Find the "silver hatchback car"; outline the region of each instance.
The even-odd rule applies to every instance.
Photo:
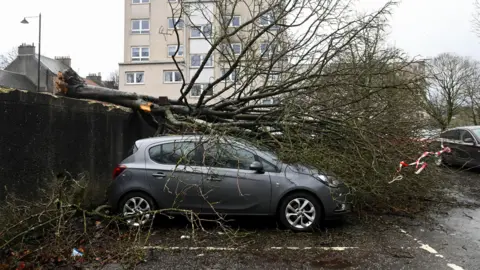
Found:
[[[352,206],[348,203],[349,189],[341,181],[332,176],[302,165],[285,164],[271,151],[261,148],[241,139],[229,137],[220,138],[204,135],[183,135],[173,136],[169,135],[135,141],[131,154],[114,169],[113,176],[114,180],[109,189],[109,203],[113,210],[125,216],[132,215],[137,216],[127,221],[132,225],[141,225],[150,219],[150,215],[141,213],[161,209],[176,213],[180,210],[189,210],[200,214],[253,215],[278,216],[282,224],[294,231],[305,231],[314,229],[324,220],[336,219],[349,212]]]

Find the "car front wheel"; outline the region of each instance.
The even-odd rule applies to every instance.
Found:
[[[315,197],[307,193],[296,193],[289,195],[283,199],[279,212],[279,217],[282,224],[291,230],[300,232],[307,231],[311,231],[315,229],[319,226],[321,219],[322,212],[320,203],[318,201]]]
[[[120,207],[121,215],[126,218],[126,222],[128,226],[137,227],[145,225],[148,222],[153,219],[153,214],[149,213],[155,210],[155,205],[151,197],[144,193],[138,192],[134,192],[126,195],[122,200],[119,205]],[[127,218],[130,216],[135,216],[131,218]]]

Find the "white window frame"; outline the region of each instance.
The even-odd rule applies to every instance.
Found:
[[[242,52],[242,44],[240,43],[231,43],[230,46],[234,55],[240,55]],[[240,50],[237,54],[233,48],[234,44],[236,46],[237,44],[240,48]]]
[[[196,39],[199,38],[211,38],[213,34],[213,28],[211,24],[204,24],[206,25],[191,26],[190,31],[190,38]],[[204,28],[209,26],[210,28],[210,34],[209,36],[205,36],[204,34],[205,32]],[[193,36],[194,31],[192,30],[198,30],[199,35],[197,36]]]
[[[239,15],[235,15],[231,16],[226,16],[226,20],[228,23],[228,27],[232,28],[236,28],[240,26],[242,24],[241,20],[241,16]],[[233,25],[234,18],[238,18],[239,22],[239,24],[237,25]]]
[[[206,55],[207,54],[190,54],[190,63],[190,67],[195,68],[199,68],[204,60]],[[195,56],[198,55],[200,56],[200,62],[198,66],[194,66],[192,65],[193,61],[191,59],[194,55]],[[211,65],[208,65],[208,61],[205,65],[204,68],[214,67],[214,60],[213,53],[210,57]]]
[[[224,80],[230,82],[235,82],[237,78],[238,72],[238,70],[236,69],[234,70],[233,71],[233,72],[228,75]],[[229,68],[222,68],[221,71],[221,76],[222,76],[229,70],[231,69]]]
[[[260,16],[259,21],[259,25],[265,27],[272,25],[274,22],[275,21],[274,16],[272,11],[265,13],[264,15]],[[274,25],[269,29],[273,30],[277,30],[278,29],[278,25]]]
[[[208,83],[196,83],[193,85],[191,90],[196,86],[200,86],[201,90],[199,95],[193,95],[193,91],[190,91],[190,96],[193,97],[200,97],[204,91],[206,87],[207,88],[208,87]],[[213,88],[210,90],[212,91],[212,95],[208,95],[208,94],[205,96],[213,96]]]
[[[265,98],[261,100],[262,105],[273,105],[274,103],[274,99],[270,97],[271,98]]]
[[[175,52],[177,49],[178,45],[167,45],[167,55],[168,57],[172,57],[174,55],[170,55],[170,48],[172,47],[174,48],[173,52]],[[180,49],[179,50],[175,56],[178,57],[183,57],[184,55],[184,45],[179,45]]]
[[[132,19],[131,22],[131,33],[134,34],[149,34],[150,32],[150,20],[148,19]],[[133,26],[135,21],[139,21],[139,28],[138,30],[134,30]],[[148,21],[148,29],[143,29],[143,21]]]
[[[175,70],[165,70],[163,73],[164,83],[167,84],[183,83],[182,78],[180,72],[181,71]],[[172,76],[173,81],[167,81],[165,75],[167,73],[173,73]],[[178,73],[179,77],[179,79],[177,82],[175,79],[175,73]]]
[[[138,3],[135,3],[135,0],[132,0],[132,4],[146,4],[150,3],[150,0],[138,0]]]
[[[178,28],[176,29],[183,29],[185,24],[185,23],[182,18],[180,18],[168,17],[167,20],[167,29],[175,29],[175,18],[177,21],[181,21],[183,23],[178,23],[176,27]],[[170,27],[170,21],[172,21],[172,27]]]
[[[143,71],[129,71],[125,72],[125,83],[128,85],[140,85],[145,84],[145,72]],[[137,82],[137,73],[139,73],[143,74],[143,78],[142,76],[143,81],[141,82]],[[134,78],[134,82],[128,82],[128,74],[133,74]]]
[[[133,46],[135,47],[131,47],[131,58],[132,62],[142,62],[149,61],[150,57],[150,48],[147,46]],[[135,49],[139,49],[139,55],[138,57],[134,57],[133,54],[133,50]],[[142,53],[145,48],[148,52],[148,56],[146,57],[143,56]]]

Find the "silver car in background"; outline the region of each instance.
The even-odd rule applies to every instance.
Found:
[[[114,180],[109,190],[109,203],[113,210],[125,216],[142,213],[157,209],[182,209],[189,210],[202,214],[209,214],[277,216],[283,225],[294,231],[305,231],[314,229],[324,220],[336,219],[349,212],[351,207],[347,200],[349,189],[336,178],[303,165],[286,164],[280,161],[275,154],[241,139],[231,137],[218,139],[204,135],[180,135],[176,136],[163,136],[135,141],[132,153],[115,168],[113,175]],[[137,219],[128,220],[134,225],[141,225],[151,217],[145,214],[141,220]]]

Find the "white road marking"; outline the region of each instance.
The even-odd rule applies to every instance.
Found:
[[[421,241],[409,234],[404,230],[398,227],[399,226],[394,226],[398,228],[399,228],[400,232],[411,238],[420,245],[420,248],[423,249],[432,254],[435,254],[435,257],[441,258],[445,260],[446,260],[444,256],[438,253],[437,251],[427,244],[425,244]],[[464,270],[463,268],[455,264],[449,263],[448,262],[447,266],[455,270]]]
[[[176,247],[154,246],[145,246],[141,248],[147,250],[151,249],[156,250],[198,250],[219,251],[236,251],[244,248],[222,247]],[[263,250],[284,250],[282,249],[291,250],[310,250],[315,249],[313,250],[338,251],[344,251],[348,249],[355,249],[359,247],[269,247],[271,248],[266,248]]]
[[[455,270],[465,270],[463,268],[454,264],[448,264],[446,265]]]
[[[427,244],[423,244],[420,248],[421,248],[433,254],[437,254],[438,252]]]

